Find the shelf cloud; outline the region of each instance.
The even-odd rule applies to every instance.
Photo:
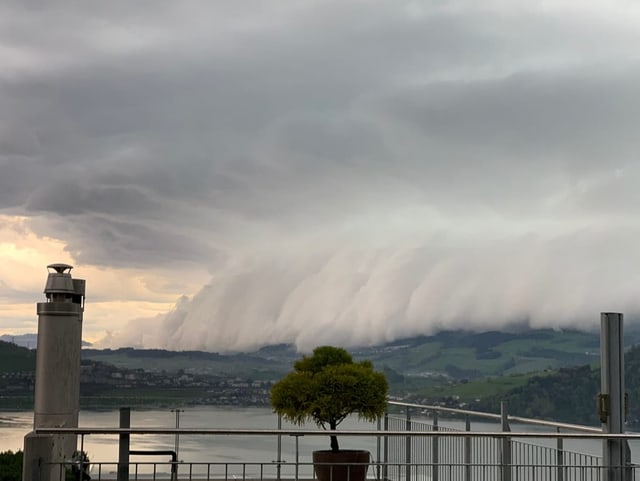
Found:
[[[640,9],[626,2],[444,2],[330,0],[265,2],[152,2],[29,6],[7,1],[0,8],[0,215],[43,241],[54,239],[79,269],[117,272],[144,285],[131,296],[115,287],[96,294],[104,305],[86,320],[87,328],[107,346],[125,345],[227,351],[286,341],[306,350],[319,343],[368,344],[450,328],[486,329],[513,325],[594,328],[601,310],[624,311],[631,320],[639,313],[636,241],[640,208],[637,126],[640,122],[640,67],[635,50],[640,24]],[[143,291],[167,308],[137,319],[126,308],[106,314],[110,306],[141,300]],[[11,314],[0,313],[0,327],[11,327]],[[5,298],[24,300],[26,286]],[[16,255],[0,247],[2,259]],[[195,279],[209,278],[195,289]]]

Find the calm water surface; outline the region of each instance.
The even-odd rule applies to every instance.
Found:
[[[179,458],[186,462],[231,462],[246,461],[271,462],[277,458],[277,445],[276,436],[211,436],[194,435],[179,437]],[[180,416],[180,428],[214,428],[277,429],[278,418],[267,408],[235,408],[198,407],[185,409]],[[23,437],[32,430],[33,416],[32,412],[0,412],[0,451],[23,449]],[[118,449],[118,436],[102,436],[92,435],[84,438],[84,449],[93,461],[113,461],[117,459]],[[131,426],[135,428],[155,427],[160,428],[175,428],[175,414],[167,410],[131,410]],[[145,435],[131,437],[131,450],[165,450],[174,449],[175,435]],[[119,411],[81,411],[79,423],[80,427],[119,427]],[[301,454],[317,449],[329,449],[328,437],[298,437],[298,447]],[[375,451],[376,442],[373,436],[369,438],[341,438],[341,448],[362,448]],[[296,437],[282,436],[282,452],[291,458],[286,461],[293,462],[296,450]],[[340,427],[345,429],[375,430],[376,425],[348,419]],[[283,422],[282,429],[295,429],[296,427]],[[311,424],[302,428],[315,430],[315,425]]]

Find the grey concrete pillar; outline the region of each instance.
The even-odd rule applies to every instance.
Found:
[[[24,439],[24,446],[23,469],[22,481],[45,481],[64,480],[64,476],[61,472],[62,466],[51,464],[52,460],[52,454],[56,445],[56,441],[53,435],[34,434],[33,432],[26,435]]]
[[[43,428],[78,428],[80,372],[80,363],[85,287],[85,281],[81,279],[72,279],[70,272],[73,267],[66,264],[52,264],[48,266],[49,272],[44,290],[46,302],[37,303],[38,325],[38,335],[36,361],[36,374],[34,396],[34,429]],[[40,476],[47,476],[40,481],[53,481],[64,478],[64,470],[60,468],[60,463],[71,460],[76,447],[77,435],[68,435],[36,436],[25,438],[24,467],[30,471],[25,474],[24,480],[31,481],[34,463],[44,460],[48,463],[59,463],[50,473],[41,472]]]

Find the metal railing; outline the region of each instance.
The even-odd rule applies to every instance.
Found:
[[[378,430],[353,430],[329,431],[294,429],[86,428],[38,429],[36,435],[78,435],[82,452],[85,436],[116,436],[124,438],[165,435],[180,436],[208,436],[216,440],[249,436],[269,437],[273,439],[274,452],[269,459],[250,459],[237,462],[165,462],[133,461],[128,458],[110,462],[92,463],[90,475],[93,481],[117,479],[121,467],[126,463],[127,479],[139,480],[228,480],[263,480],[314,479],[315,473],[312,462],[300,456],[299,440],[334,434],[344,437],[365,437],[373,441],[367,478],[388,481],[526,481],[531,480],[568,481],[633,480],[638,469],[635,465],[619,466],[603,466],[601,456],[564,449],[566,444],[576,440],[598,443],[640,441],[640,434],[603,434],[598,428],[508,416],[504,411],[500,415],[432,406],[390,402],[393,407],[404,410],[396,414],[388,414],[378,424]],[[44,480],[48,477],[42,473],[58,471],[57,479],[62,479],[72,463],[49,463],[45,460],[39,464],[37,479]],[[282,453],[282,437],[295,438],[295,452]],[[472,422],[480,421],[482,430],[471,430]],[[511,430],[522,427],[530,429]]]
[[[312,462],[303,462],[298,465],[286,464],[282,466],[281,477],[277,477],[275,464],[271,463],[211,463],[189,462],[180,465],[178,478],[174,478],[171,473],[172,463],[131,462],[130,479],[144,481],[170,481],[174,479],[200,481],[206,480],[215,481],[225,480],[248,481],[306,480],[315,479]],[[471,480],[488,481],[497,481],[501,479],[502,467],[494,464],[479,464],[461,465],[453,463],[437,465],[439,481],[455,481],[465,479],[465,473],[468,469],[472,474]],[[609,470],[601,466],[564,466],[564,472],[567,480],[594,481],[605,480],[607,472],[620,472],[620,479],[636,479],[640,472],[636,466]],[[545,466],[530,466],[525,464],[511,466],[511,479],[520,481],[557,480],[557,466],[553,464]],[[92,481],[112,481],[116,479],[115,474],[117,463],[99,462],[94,464],[89,474]],[[394,470],[410,468],[414,473],[413,479],[419,481],[436,479],[427,474],[432,465],[417,465],[391,464],[388,466]],[[372,462],[368,465],[367,480],[384,480],[375,476],[375,472],[383,467],[380,463]],[[64,470],[70,465],[62,463],[55,466],[62,470],[60,479],[64,479]],[[66,480],[80,479],[67,477]],[[354,478],[345,481],[356,481]]]
[[[501,414],[495,414],[450,408],[397,402],[389,402],[390,405],[401,408],[405,414],[385,415],[385,429],[403,429],[407,431],[436,432],[442,434],[426,436],[414,439],[406,436],[389,438],[389,454],[384,460],[388,466],[404,461],[406,465],[391,473],[389,467],[385,468],[386,478],[409,480],[417,478],[437,480],[442,479],[457,479],[467,481],[475,479],[484,479],[488,476],[505,481],[513,479],[545,479],[561,481],[576,479],[599,479],[601,468],[601,457],[565,450],[562,432],[598,434],[600,430],[594,427],[509,416],[503,403]],[[484,422],[493,422],[504,433],[510,433],[512,423],[557,433],[550,446],[514,439],[516,433],[504,434],[500,439],[494,436],[454,438],[445,434],[458,431],[471,432],[471,420]],[[440,417],[460,420],[458,428],[447,427],[440,424]],[[429,419],[415,420],[411,415],[416,411]],[[586,470],[599,474],[585,478]]]

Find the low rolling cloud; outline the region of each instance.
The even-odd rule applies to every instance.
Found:
[[[61,260],[74,264],[100,305],[92,315],[89,296],[84,330],[107,346],[132,346],[228,351],[290,341],[304,351],[320,343],[368,344],[451,328],[485,329],[512,326],[594,329],[601,311],[622,311],[631,320],[639,314],[638,240],[640,207],[637,127],[640,123],[640,65],[635,50],[640,34],[640,9],[626,2],[468,2],[357,0],[308,2],[267,0],[259,2],[151,2],[31,6],[7,1],[0,8],[0,215],[0,254],[5,261],[3,304],[23,304],[43,275],[27,270],[34,282],[13,277],[37,251],[44,264]],[[26,322],[11,309],[0,310],[0,328],[19,329]],[[44,259],[55,252],[68,258]]]

